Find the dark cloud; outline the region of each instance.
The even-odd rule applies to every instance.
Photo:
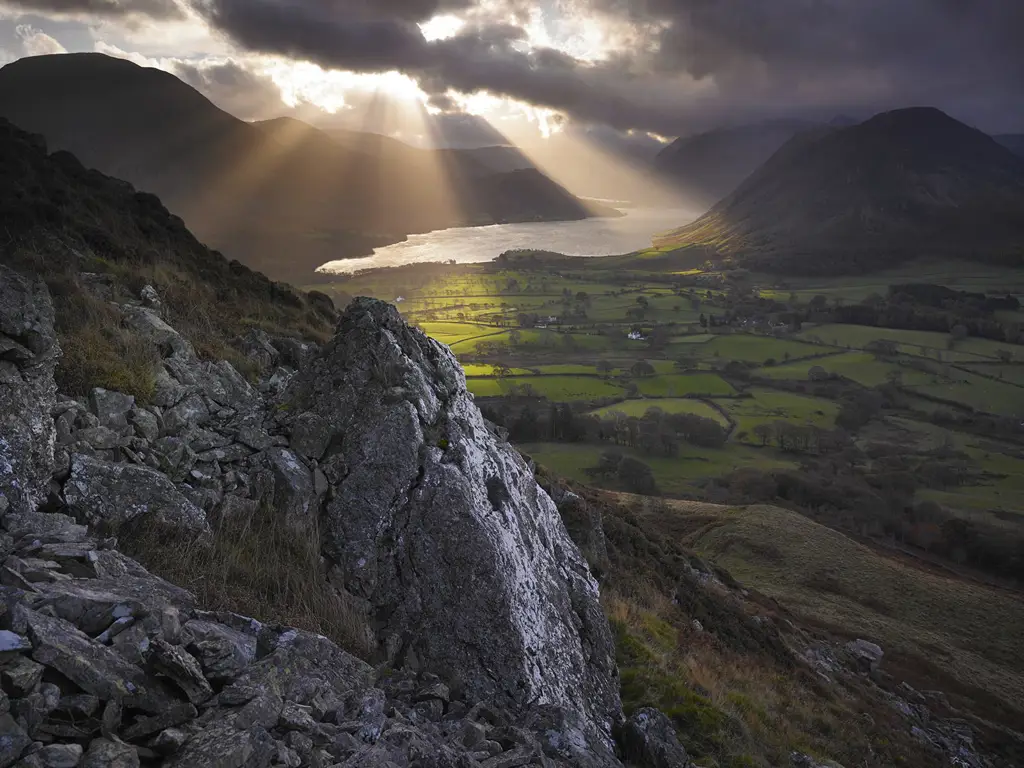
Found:
[[[134,16],[143,16],[158,20],[181,18],[185,15],[176,0],[4,0],[4,4],[38,14],[53,14],[75,16],[79,15],[112,18]]]
[[[312,0],[205,0],[200,7],[213,24],[248,49],[312,60],[325,67],[357,70],[398,69],[416,77],[440,104],[448,104],[444,92],[485,90],[565,112],[579,120],[671,133],[720,121],[889,107],[910,103],[934,103],[974,120],[1024,120],[1024,106],[1017,97],[1024,72],[1024,3],[956,0],[833,0],[829,2],[796,0],[559,0],[564,11],[601,16],[612,24],[629,25],[638,41],[630,53],[595,65],[549,49],[532,50],[517,44],[524,33],[513,25],[489,23],[485,14],[454,38],[427,43],[414,23],[441,11],[465,9],[472,0],[393,0],[316,2]]]
[[[203,93],[220,108],[244,120],[260,120],[279,116],[282,111],[282,95],[280,89],[271,78],[259,74],[231,60],[217,63],[197,63],[185,61],[173,62],[173,72],[181,79]]]
[[[1019,97],[1024,70],[1024,0],[644,0],[195,0],[181,0],[242,49],[314,62],[326,68],[364,72],[399,70],[417,79],[434,104],[449,112],[456,106],[447,92],[483,90],[560,111],[578,121],[671,135],[732,123],[783,117],[828,118],[843,112],[863,113],[912,104],[932,104],[989,130],[1014,131],[1024,127],[1024,100]],[[549,18],[562,14],[601,19],[627,42],[611,59],[598,62],[581,61],[559,51],[523,45],[525,11],[535,5]],[[15,0],[15,5],[68,13],[147,13],[159,19],[175,12],[174,0]],[[417,24],[441,13],[456,13],[468,22],[454,38],[426,41]]]

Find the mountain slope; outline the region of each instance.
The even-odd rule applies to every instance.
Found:
[[[514,201],[492,195],[495,180],[463,171],[460,164],[384,137],[346,136],[340,140],[291,120],[252,125],[228,115],[174,76],[94,53],[25,58],[0,69],[0,113],[22,128],[43,134],[52,147],[71,151],[88,166],[125,179],[141,189],[155,193],[203,239],[242,261],[279,279],[309,280],[316,266],[333,259],[366,254],[375,245],[394,242],[411,233],[452,226],[514,220],[557,220],[586,218],[592,211],[582,202],[543,176],[536,176]]]
[[[750,125],[719,129],[677,139],[658,153],[653,162],[656,170],[699,200],[710,205],[730,193],[751,173],[797,133],[813,127],[814,123],[796,120],[781,120]]]
[[[756,268],[807,272],[862,271],[920,256],[945,256],[1019,265],[1024,257],[1024,162],[990,137],[931,108],[911,108],[881,114],[857,126],[814,131],[795,136],[730,195],[694,223],[663,237],[658,245],[683,247],[704,246]]]
[[[992,137],[1002,145],[1009,149],[1017,155],[1024,156],[1024,134],[1005,134]]]

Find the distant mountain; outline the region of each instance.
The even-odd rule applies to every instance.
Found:
[[[999,143],[1018,155],[1024,157],[1024,134],[1004,134],[992,137]]]
[[[808,131],[794,137],[731,194],[695,222],[659,239],[658,245],[699,246],[755,268],[804,272],[863,272],[914,257],[947,256],[1024,266],[1024,161],[985,134],[931,108],[911,108],[884,113],[853,127]]]
[[[503,179],[500,171],[484,172],[473,157],[448,157],[379,135],[345,132],[329,134],[292,119],[248,124],[215,107],[205,97],[170,74],[99,54],[71,54],[21,59],[0,69],[0,114],[26,130],[42,134],[53,148],[72,151],[84,164],[158,195],[199,237],[231,256],[273,277],[298,282],[313,280],[313,268],[329,260],[367,254],[374,246],[399,241],[408,234],[455,226],[513,221],[572,220],[610,211],[596,210],[538,172]]]
[[[815,127],[820,124],[801,120],[780,120],[749,125],[718,129],[677,139],[658,153],[653,162],[655,169],[663,176],[669,179],[695,200],[710,205],[730,193],[777,150],[799,132]]]

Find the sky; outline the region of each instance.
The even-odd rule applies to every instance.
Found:
[[[782,118],[830,119],[840,114],[866,117],[881,110],[928,104],[991,133],[1024,132],[1024,0],[0,0],[0,64],[27,55],[95,50],[171,71],[241,119],[263,119],[288,113],[322,126],[355,128],[379,94],[424,108],[456,145],[493,127],[502,133],[540,139],[561,131],[580,130],[636,142],[656,141],[718,127]]]

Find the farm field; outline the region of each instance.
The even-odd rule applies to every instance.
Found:
[[[757,426],[782,421],[792,424],[818,427],[825,429],[833,428],[839,408],[835,403],[818,398],[760,388],[752,388],[748,393],[752,397],[715,400],[716,404],[728,412],[737,424],[736,439],[752,444],[761,442],[753,432]]]
[[[711,356],[725,360],[732,360],[762,364],[769,359],[779,362],[789,359],[807,358],[828,352],[817,345],[764,336],[745,334],[719,335],[711,341],[698,347],[695,351],[702,356]]]
[[[613,451],[639,459],[650,466],[660,492],[680,496],[699,495],[705,480],[726,475],[738,469],[752,468],[767,471],[789,469],[796,466],[795,462],[774,451],[732,444],[720,449],[683,447],[678,457],[654,457],[641,454],[631,449],[607,445],[552,443],[527,443],[519,446],[520,450],[531,457],[539,464],[561,475],[585,484],[594,484],[594,479],[584,470],[597,465],[603,452]]]
[[[687,398],[659,398],[653,399],[628,400],[618,404],[597,409],[590,413],[604,417],[616,413],[621,413],[627,416],[642,417],[650,408],[658,408],[667,413],[686,413],[699,416],[717,421],[724,427],[729,427],[728,421],[722,413],[711,405],[700,400]]]
[[[949,335],[935,332],[870,327],[866,326],[828,324],[807,328],[798,334],[799,338],[833,346],[861,349],[874,340],[887,340],[897,344],[900,352],[950,362],[973,362],[998,361],[1000,351],[1008,351],[1013,360],[1024,362],[1024,347],[997,342],[987,339],[969,338],[956,342],[953,349],[948,349]]]
[[[491,378],[474,378],[467,380],[467,388],[477,397],[498,397],[512,394],[513,388],[528,385],[535,394],[559,402],[567,402],[600,398],[623,396],[624,392],[622,388],[595,377],[567,376],[514,376],[503,379]]]
[[[898,375],[903,384],[924,384],[932,382],[936,376],[893,362],[878,360],[871,353],[857,352],[849,352],[831,355],[810,360],[793,362],[760,369],[758,375],[769,379],[808,380],[810,370],[815,367],[820,367],[830,374],[847,378],[866,387],[874,387],[887,383],[893,375]]]
[[[711,373],[693,373],[689,374],[672,374],[638,378],[635,383],[640,393],[645,396],[652,397],[679,397],[687,395],[719,396],[735,394],[735,389],[718,375]]]

